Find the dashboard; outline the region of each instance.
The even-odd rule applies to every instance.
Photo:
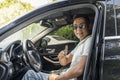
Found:
[[[15,41],[8,45],[7,46],[4,50],[0,49],[0,80],[8,80],[13,76],[11,75],[16,74],[17,71],[21,69],[22,69],[22,68],[24,65],[22,57],[23,57],[23,51],[22,42],[20,40],[16,40],[18,41]]]
[[[32,41],[28,40],[27,40],[23,42],[19,40],[17,40],[13,42],[7,45],[8,46],[3,49],[0,49],[0,80],[19,80],[17,79],[21,80],[22,76],[28,71],[26,70],[32,69],[36,71],[40,71],[42,66],[40,56],[38,53],[38,51],[33,42],[32,44]]]

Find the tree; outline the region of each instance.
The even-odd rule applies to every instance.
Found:
[[[33,9],[35,7],[33,7],[28,3],[21,2],[20,0],[5,0],[2,2],[0,2],[0,16],[1,14],[0,21],[0,28],[2,24],[3,25],[12,20],[19,16],[24,14]]]

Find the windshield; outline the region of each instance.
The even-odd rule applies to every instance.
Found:
[[[39,25],[41,24],[37,23],[33,23],[24,28],[15,33],[10,36],[6,38],[1,42],[0,41],[0,45],[2,45],[12,42],[16,40],[20,40],[23,41],[27,39],[32,39],[32,38],[46,29],[47,28]]]

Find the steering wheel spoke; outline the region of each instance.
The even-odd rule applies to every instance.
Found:
[[[40,56],[38,53],[38,52],[32,41],[28,40],[26,40],[23,44],[23,48],[25,55],[26,58],[29,65],[33,70],[37,72],[40,71],[42,66]]]

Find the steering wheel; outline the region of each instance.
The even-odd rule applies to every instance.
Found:
[[[25,40],[23,43],[23,48],[25,55],[25,56],[27,60],[27,62],[32,69],[37,72],[41,70],[42,66],[40,56],[38,53],[37,49],[36,48],[31,40]]]

